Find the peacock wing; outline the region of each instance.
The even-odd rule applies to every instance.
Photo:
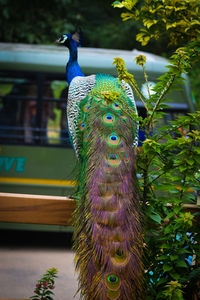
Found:
[[[93,88],[95,84],[96,80],[96,75],[92,75],[90,76],[82,77],[78,76],[73,79],[69,87],[68,97],[67,112],[68,127],[70,135],[72,140],[73,146],[77,156],[78,156],[78,150],[79,148],[77,140],[77,129],[78,131],[77,125],[78,115],[79,117],[80,103],[81,101],[86,98],[89,93]]]

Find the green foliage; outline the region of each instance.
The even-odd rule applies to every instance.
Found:
[[[135,44],[135,40],[126,38],[132,34],[136,34],[137,26],[131,23],[123,24],[120,19],[120,12],[111,7],[112,0],[56,0],[42,1],[36,0],[30,1],[20,0],[16,1],[8,0],[0,0],[0,9],[1,42],[40,44],[54,44],[54,42],[62,33],[73,32],[79,28],[81,28],[83,33],[83,46],[92,47],[129,49],[133,49]]]
[[[199,41],[200,39],[199,35],[200,31],[200,21],[199,17],[200,11],[200,2],[196,0],[163,0],[159,1],[157,0],[145,0],[143,5],[139,8],[137,6],[138,0],[127,0],[123,1],[115,1],[113,4],[114,7],[123,8],[127,11],[121,14],[122,20],[125,21],[129,19],[133,19],[137,21],[140,21],[143,25],[136,39],[142,43],[142,45],[146,45],[151,38],[157,39],[161,37],[164,33],[168,35],[169,44],[174,45],[180,44],[180,40],[182,44],[183,44],[189,41]]]
[[[190,70],[189,75],[192,89],[193,95],[194,98],[196,103],[197,109],[200,109],[200,77],[200,62],[198,61],[197,60],[193,66],[192,70]]]
[[[171,58],[168,72],[161,76],[153,89],[155,93],[151,95],[150,91],[147,99],[141,93],[133,75],[128,73],[124,61],[120,58],[115,58],[114,63],[116,66],[120,80],[124,80],[129,83],[140,98],[146,110],[146,119],[137,118],[143,131],[145,131],[146,139],[137,156],[137,172],[141,177],[139,181],[141,205],[144,215],[146,251],[145,262],[144,260],[145,269],[144,273],[147,293],[147,299],[178,299],[184,299],[184,292],[187,288],[191,272],[195,269],[195,265],[190,264],[188,258],[193,259],[195,254],[197,262],[200,258],[200,251],[199,247],[200,237],[200,231],[197,225],[194,221],[194,214],[184,210],[184,203],[195,203],[196,199],[196,194],[199,189],[200,168],[199,170],[200,156],[199,146],[200,144],[200,135],[198,129],[200,121],[200,112],[191,113],[159,128],[157,124],[164,114],[162,111],[165,106],[163,103],[164,97],[170,90],[174,83],[183,83],[182,73],[188,71],[191,66],[190,63],[191,58],[199,53],[199,49],[190,49],[190,47],[178,48]],[[136,62],[143,69],[148,91],[149,87],[147,75],[145,69],[145,58],[141,56],[136,58]],[[125,111],[134,118],[133,113],[124,107]]]
[[[178,282],[179,281],[170,281],[172,282],[168,282],[170,283],[166,285],[166,289],[163,294],[166,298],[164,299],[175,300],[181,300],[183,299],[182,295],[181,286]]]
[[[136,35],[136,39],[143,46],[151,45],[151,49],[157,49],[156,44],[152,45],[152,40],[156,41],[162,39],[164,48],[167,42],[169,47],[167,52],[171,53],[170,47],[174,49],[174,47],[180,47],[188,45],[190,48],[195,50],[200,44],[200,1],[196,0],[146,0],[142,1],[134,0],[126,0],[124,1],[116,1],[112,4],[115,8],[119,8],[125,10],[121,15],[123,21],[134,20],[134,24],[141,23],[140,32]],[[193,66],[189,73],[194,97],[196,101],[197,108],[200,109],[200,91],[199,87],[200,75],[200,69],[199,60],[195,56],[190,58],[190,63],[193,62]],[[160,49],[160,54],[166,53],[165,48]]]
[[[0,0],[1,12],[0,24],[1,26],[1,41],[5,42],[20,43],[34,43],[38,44],[53,43],[60,34],[64,32],[69,32],[75,29],[74,26],[76,26],[78,17],[76,12],[71,12],[71,14],[65,14],[68,6],[72,5],[73,0],[51,0],[47,2],[38,0],[30,1],[21,0],[17,1],[7,0]]]
[[[34,292],[37,295],[35,295],[29,298],[33,300],[53,300],[52,296],[55,294],[51,291],[55,288],[55,278],[57,278],[57,274],[58,272],[56,268],[52,268],[46,271],[46,272],[41,279],[37,282]]]

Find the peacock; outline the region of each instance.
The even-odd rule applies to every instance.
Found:
[[[69,86],[67,108],[67,115],[69,132],[76,155],[80,164],[80,169],[76,194],[77,207],[74,216],[74,244],[76,269],[78,274],[80,298],[90,300],[104,300],[111,299],[130,300],[143,299],[142,285],[142,256],[143,238],[139,205],[139,201],[137,193],[135,175],[135,152],[133,148],[137,146],[138,138],[138,124],[129,117],[124,111],[122,103],[134,110],[137,116],[137,111],[132,91],[128,84],[107,74],[100,74],[85,76],[82,72],[77,59],[77,47],[80,38],[77,34],[63,34],[57,41],[69,49],[69,58],[66,68],[66,76]]]

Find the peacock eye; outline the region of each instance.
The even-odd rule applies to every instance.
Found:
[[[114,141],[118,140],[118,137],[115,135],[111,135],[110,138],[110,140]]]
[[[119,157],[115,154],[110,154],[109,157],[109,159],[114,160],[115,160]]]
[[[87,104],[83,106],[83,110],[84,112],[88,112],[90,108],[90,105]]]
[[[108,114],[104,114],[102,119],[105,124],[112,125],[116,122],[116,118],[115,115],[114,115],[110,113],[106,113]]]
[[[79,125],[79,127],[80,131],[84,131],[86,128],[86,124],[84,122],[80,122]]]
[[[108,279],[109,282],[113,283],[118,282],[118,277],[115,275],[109,275],[107,279]]]
[[[112,103],[111,106],[114,110],[120,112],[121,110],[121,105],[116,103]]]

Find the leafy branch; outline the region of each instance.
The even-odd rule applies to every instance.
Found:
[[[114,60],[113,65],[116,65],[116,68],[118,72],[118,76],[119,80],[123,80],[131,85],[138,96],[142,102],[145,108],[148,109],[146,105],[146,99],[142,93],[141,92],[135,80],[133,75],[129,73],[128,72],[125,65],[124,61],[122,58],[116,57]]]
[[[53,300],[52,296],[55,294],[51,291],[55,288],[55,278],[57,278],[57,274],[58,272],[56,268],[52,268],[46,271],[46,272],[40,280],[38,280],[37,284],[36,284],[34,292],[35,294],[34,296],[30,297],[30,299],[35,300]]]
[[[200,37],[199,38],[200,22],[199,17],[200,9],[200,5],[199,1],[191,0],[167,0],[163,1],[151,0],[145,0],[143,4],[139,6],[139,0],[125,0],[121,1],[113,1],[113,7],[122,9],[126,11],[121,14],[122,21],[133,19],[141,24],[142,26],[139,33],[137,34],[136,39],[138,41],[144,46],[148,44],[151,39],[156,39],[164,37],[162,36],[168,37],[169,45],[173,45],[177,46],[178,43],[186,44],[188,42],[194,42],[199,41]]]

